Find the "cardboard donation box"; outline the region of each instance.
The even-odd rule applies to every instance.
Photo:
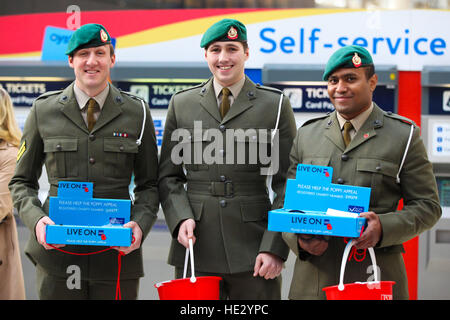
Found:
[[[85,182],[75,182],[65,181],[58,184],[58,197],[50,197],[49,210],[49,216],[55,223],[55,225],[46,225],[46,242],[50,244],[88,245],[107,246],[130,246],[132,238],[131,228],[124,228],[122,225],[130,221],[131,200],[93,198],[93,183]]]
[[[287,179],[284,207],[280,209],[269,211],[268,226],[269,231],[275,231],[308,234],[349,237],[355,238],[360,236],[362,229],[366,222],[365,218],[359,217],[359,213],[368,211],[371,188],[336,184],[331,183],[333,170],[331,167],[299,164],[297,168],[296,179]]]

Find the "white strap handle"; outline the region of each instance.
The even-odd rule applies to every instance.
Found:
[[[341,264],[340,277],[338,288],[339,292],[344,290],[344,286],[343,282],[344,278],[344,274],[348,256],[351,248],[353,245],[353,240],[350,240],[347,244],[344,250],[343,256]],[[372,263],[375,282],[375,283],[380,281],[378,271],[378,266],[377,268],[375,253],[373,248],[368,248]]]
[[[283,99],[284,94],[282,93],[281,93],[279,101],[277,117],[276,124],[274,130],[272,131],[271,138],[271,142],[272,144],[275,135],[278,129],[279,123],[280,118],[281,110]]]
[[[145,104],[143,99],[139,99],[141,102],[142,107],[143,111],[143,117],[142,126],[139,138],[136,140],[136,144],[139,146],[140,146],[142,142],[142,138],[144,133],[146,118],[146,109]]]
[[[399,169],[397,175],[396,180],[399,185],[400,182],[400,173],[402,169],[407,153],[410,145],[414,130],[414,126],[412,124],[411,127],[410,133],[406,147],[404,153]]]
[[[195,283],[196,281],[194,264],[193,245],[191,237],[189,240],[189,248],[186,248],[185,261],[183,274],[183,278],[186,278],[187,272],[187,267],[189,258],[189,254],[190,252],[191,268],[191,274],[190,281],[191,283]]]

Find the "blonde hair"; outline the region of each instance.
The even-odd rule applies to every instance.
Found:
[[[12,102],[10,97],[7,91],[0,87],[0,140],[4,140],[9,143],[17,147],[19,146],[22,133],[19,128],[15,119],[14,114]]]

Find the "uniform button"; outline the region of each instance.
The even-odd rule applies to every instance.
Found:
[[[92,134],[89,135],[89,140],[92,141],[96,140],[95,139],[95,136]]]
[[[89,157],[89,163],[91,164],[95,164],[95,159],[91,157],[90,159]]]
[[[223,175],[220,176],[220,181],[222,182],[226,181],[226,177]]]
[[[223,208],[226,207],[227,203],[226,200],[220,200],[220,202],[219,202],[221,207]]]
[[[219,130],[223,132],[224,130],[225,132],[225,128],[226,129],[224,125],[220,125],[219,128]]]
[[[62,150],[62,146],[59,144],[57,144],[56,147],[57,151],[61,151]]]
[[[378,166],[374,169],[377,171],[381,171],[381,166]]]
[[[120,151],[124,151],[124,146],[122,145],[120,145],[119,149]]]
[[[350,157],[346,154],[342,154],[341,156],[341,160],[343,161],[347,161],[349,158]]]
[[[219,153],[222,157],[225,156],[225,152],[222,148],[222,150],[219,150]]]
[[[344,179],[340,178],[338,178],[337,181],[338,184],[343,184],[344,183]]]

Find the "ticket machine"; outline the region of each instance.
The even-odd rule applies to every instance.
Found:
[[[296,118],[297,126],[301,126],[306,120],[334,110],[334,108],[329,99],[327,91],[327,83],[321,79],[325,65],[281,64],[265,64],[262,70],[262,84],[280,89],[289,97]],[[387,65],[376,66],[376,72],[378,76],[378,85],[374,93],[373,99],[380,107],[386,111],[397,112],[397,70],[395,66]]]
[[[432,229],[419,236],[418,299],[450,299],[450,66],[424,66],[422,73],[422,115],[421,120],[422,128],[422,137],[426,146],[429,159],[432,163],[437,182],[442,212],[442,217]]]

